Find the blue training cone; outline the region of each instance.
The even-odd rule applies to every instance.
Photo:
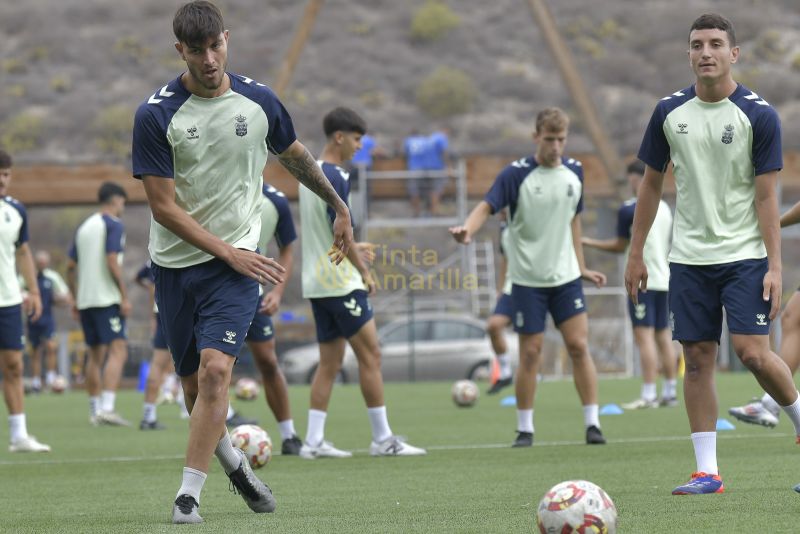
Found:
[[[599,415],[619,415],[624,413],[624,411],[619,405],[611,403],[613,404],[607,404],[601,407],[599,411]]]
[[[142,360],[140,364],[138,381],[137,390],[139,392],[144,392],[146,386],[150,363],[146,360]]]
[[[516,406],[516,397],[513,395],[509,396],[507,396],[501,399],[500,405],[503,406]]]
[[[730,430],[734,430],[735,426],[728,420],[724,418],[718,418],[716,425],[716,431]]]

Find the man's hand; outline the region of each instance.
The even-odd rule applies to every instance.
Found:
[[[605,285],[607,281],[607,277],[604,273],[586,269],[581,274],[581,278],[587,281],[591,282],[598,288],[599,288]]]
[[[41,297],[38,292],[29,292],[23,302],[23,309],[25,313],[30,319],[32,322],[36,322],[41,317],[42,309]]]
[[[374,262],[376,255],[374,250],[377,246],[375,244],[367,242],[358,242],[354,244],[360,258],[364,264],[371,264]]]
[[[771,303],[769,316],[770,320],[774,320],[777,316],[780,310],[782,294],[782,278],[781,273],[768,270],[763,279],[763,292],[762,299]]]
[[[347,210],[336,214],[333,226],[333,232],[334,236],[333,247],[338,248],[342,255],[335,260],[331,260],[337,265],[343,260],[353,243],[353,236],[352,225],[349,213]]]
[[[123,317],[127,317],[131,314],[132,306],[130,302],[127,298],[121,300],[120,305],[120,315]]]
[[[282,274],[286,271],[279,263],[272,258],[269,258],[255,252],[235,248],[227,262],[234,270],[257,281],[261,285],[268,283],[275,285],[283,282]]]
[[[457,242],[463,244],[467,244],[471,242],[471,236],[466,226],[457,226],[453,227],[450,227],[449,230],[450,233]]]
[[[642,256],[638,255],[630,255],[625,270],[624,279],[626,291],[630,299],[634,304],[638,304],[638,294],[639,290],[646,291],[647,287],[648,273]]]
[[[278,295],[276,291],[271,291],[264,294],[262,300],[261,306],[257,312],[265,315],[272,316],[276,313],[279,307],[281,300],[281,295]]]

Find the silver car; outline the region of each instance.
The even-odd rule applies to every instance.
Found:
[[[485,323],[470,316],[438,313],[418,313],[413,316],[395,320],[379,328],[378,335],[381,348],[383,378],[387,381],[434,380],[452,380],[464,378],[483,380],[488,379],[489,367],[493,354],[488,336],[485,331]],[[292,383],[310,383],[316,370],[319,359],[319,346],[315,343],[287,350],[281,359],[281,366],[288,381]],[[341,382],[358,382],[358,366],[356,357],[348,344],[340,376]],[[516,367],[517,336],[509,333],[507,340],[514,367]]]

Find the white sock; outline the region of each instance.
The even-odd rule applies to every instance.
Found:
[[[507,353],[496,355],[500,370],[500,379],[506,379],[512,377],[512,371],[509,358]]]
[[[52,370],[48,370],[47,372],[46,370],[46,383],[48,386],[52,384],[56,376],[56,372]]]
[[[169,373],[165,378],[164,382],[161,389],[165,393],[173,393],[176,385],[177,379],[177,375],[174,373]]]
[[[188,467],[184,467],[183,470],[182,484],[176,497],[186,494],[194,498],[199,506],[200,500],[200,494],[208,474]]]
[[[791,420],[794,425],[795,429],[796,435],[800,436],[800,391],[798,397],[793,404],[781,408],[786,412],[786,413]]]
[[[33,376],[32,379],[31,384],[34,389],[41,389],[42,384],[41,383],[41,378],[38,376]]]
[[[586,427],[594,426],[600,429],[599,414],[599,405],[595,404],[588,405],[584,405],[583,410],[584,422]]]
[[[677,379],[669,379],[663,381],[662,388],[662,398],[676,398]]]
[[[12,443],[18,440],[27,438],[28,436],[26,425],[26,417],[24,413],[9,415],[8,419],[10,435],[10,440]]]
[[[643,383],[641,390],[641,398],[648,401],[652,401],[656,400],[657,396],[657,391],[655,383]]]
[[[190,416],[186,405],[184,393],[182,387],[179,387],[177,396],[176,401],[180,407],[181,411],[181,416],[184,418],[189,418]]]
[[[383,442],[393,435],[389,426],[386,408],[385,406],[378,407],[368,408],[368,413],[371,425],[373,442],[378,444]]]
[[[697,472],[703,472],[709,474],[719,474],[716,453],[716,444],[717,432],[699,432],[697,433],[692,433],[691,437],[693,444],[696,458]]]
[[[101,394],[101,410],[108,413],[114,412],[115,406],[115,391],[105,390]]]
[[[517,417],[518,421],[517,430],[519,432],[527,432],[534,433],[533,415],[534,409],[527,410],[521,409],[517,409]]]
[[[89,402],[90,416],[95,417],[99,411],[100,405],[100,396],[89,396]]]
[[[769,411],[774,415],[779,416],[781,408],[778,404],[769,394],[765,393],[761,400],[762,405]]]
[[[157,418],[156,405],[153,403],[144,403],[143,408],[143,420],[148,423],[156,422]]]
[[[306,443],[313,447],[319,446],[322,442],[324,438],[324,430],[327,413],[319,410],[309,409],[308,416],[308,421],[306,439]]]
[[[215,455],[222,466],[226,474],[229,474],[237,469],[240,465],[242,460],[240,455],[237,453],[232,444],[229,433],[226,431],[225,433],[218,443],[215,450]]]
[[[293,419],[286,419],[288,420],[278,422],[279,428],[282,440],[288,439],[296,435]]]
[[[230,419],[234,414],[235,413],[229,401],[228,408],[226,418],[226,420]]]

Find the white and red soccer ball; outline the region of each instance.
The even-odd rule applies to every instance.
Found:
[[[257,469],[263,467],[271,460],[272,454],[272,442],[270,437],[266,431],[257,425],[240,425],[231,431],[230,436],[232,445],[244,451],[252,468]]]
[[[474,381],[463,379],[465,380],[459,380],[454,383],[451,390],[452,398],[456,405],[460,407],[470,407],[475,404],[479,396],[479,390]]]
[[[259,390],[259,385],[253,378],[243,377],[236,382],[234,389],[235,397],[241,400],[254,400],[257,398]]]
[[[537,513],[537,521],[538,531],[542,534],[616,534],[617,513],[615,505],[605,491],[594,483],[583,480],[572,480],[560,483],[548,490],[539,503]]]
[[[57,375],[50,384],[50,388],[51,392],[59,394],[64,392],[67,389],[68,385],[66,378],[60,375]]]

